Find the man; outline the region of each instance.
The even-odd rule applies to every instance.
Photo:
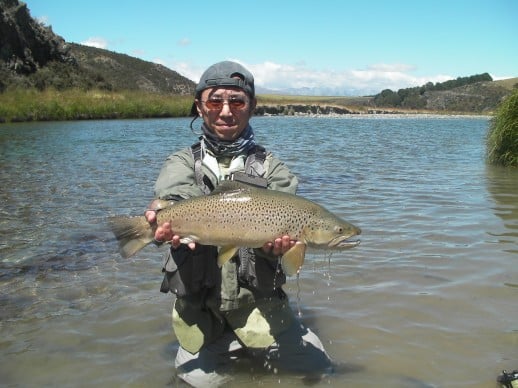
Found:
[[[190,243],[186,245],[180,243],[180,236],[174,234],[169,223],[159,224],[155,234],[156,241],[171,243],[163,269],[165,275],[161,291],[172,292],[176,295],[173,311],[173,328],[180,344],[175,363],[180,378],[196,387],[219,386],[230,378],[228,372],[233,360],[247,356],[261,360],[261,364],[274,371],[288,371],[315,377],[330,370],[331,362],[317,336],[299,323],[290,307],[288,299],[282,288],[286,279],[278,258],[296,243],[287,236],[280,236],[272,242],[266,242],[262,249],[240,249],[238,254],[219,269],[217,262],[217,247]],[[167,158],[155,185],[155,194],[158,199],[176,201],[210,193],[221,181],[232,179],[273,190],[295,193],[298,181],[285,165],[255,142],[253,130],[249,123],[256,105],[253,75],[238,63],[225,61],[214,64],[204,72],[196,88],[193,113],[202,118],[200,142],[187,149],[179,151]],[[150,223],[156,222],[156,202],[152,202],[145,216]]]

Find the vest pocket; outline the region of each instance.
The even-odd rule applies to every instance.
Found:
[[[182,297],[199,293],[204,290],[209,289],[219,284],[220,276],[220,272],[217,263],[217,248],[213,246],[208,246],[197,244],[193,251],[185,245],[181,245],[176,249],[170,248],[165,256],[162,270],[164,277],[160,290],[165,293],[170,292],[174,293],[177,297]]]

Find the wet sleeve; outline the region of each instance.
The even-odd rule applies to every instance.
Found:
[[[294,194],[296,193],[298,185],[298,179],[290,170],[285,164],[275,157],[270,154],[268,154],[266,161],[267,176],[268,184],[268,189],[276,190]]]
[[[155,184],[155,197],[166,200],[176,200],[199,196],[203,194],[196,183],[194,169],[194,161],[189,149],[185,149],[169,156],[165,161]]]

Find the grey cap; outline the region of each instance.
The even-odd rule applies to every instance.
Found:
[[[255,95],[254,79],[252,74],[244,67],[236,62],[228,61],[223,61],[210,66],[202,75],[198,84],[195,89],[196,95],[198,99],[202,91],[208,88],[219,86],[233,86],[242,89],[253,98]]]

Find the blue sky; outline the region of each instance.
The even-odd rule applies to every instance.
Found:
[[[317,94],[338,95],[360,95],[378,92],[386,88],[396,89],[487,72],[495,79],[518,77],[518,0],[312,0],[224,0],[173,1],[169,0],[95,0],[81,1],[59,0],[26,0],[32,16],[47,25],[68,42],[87,44],[162,64],[195,81],[208,66],[221,60],[236,60],[250,69],[256,78],[256,85],[269,89],[307,88]]]

